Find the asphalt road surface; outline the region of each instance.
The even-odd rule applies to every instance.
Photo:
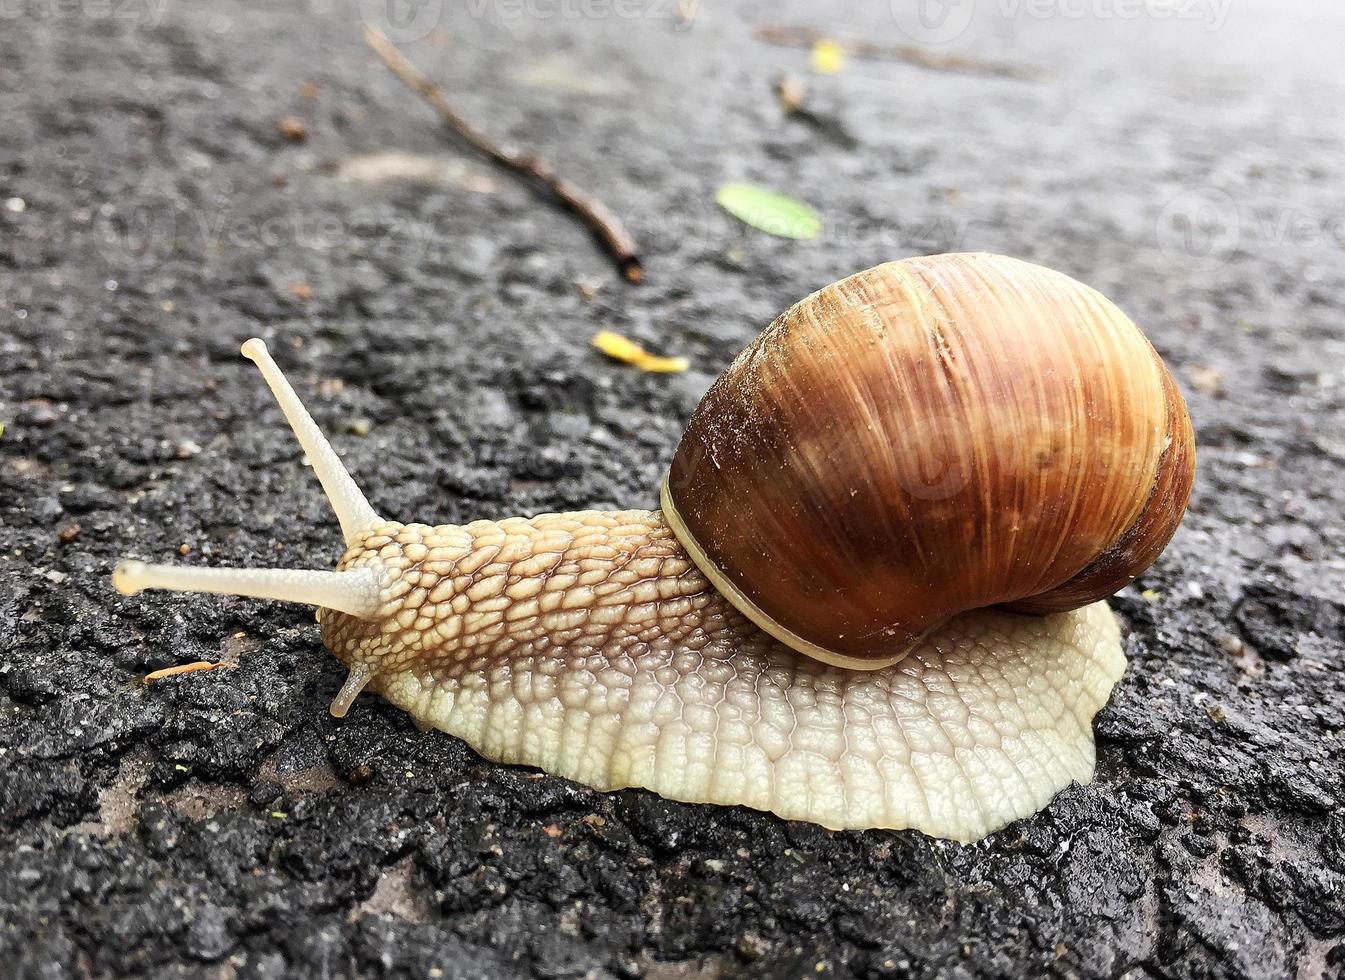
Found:
[[[1340,4],[1226,0],[960,0],[915,16],[901,4],[697,3],[679,20],[673,0],[428,0],[393,11],[373,2],[0,1],[0,742],[0,975],[7,977],[866,977],[1313,978],[1345,972],[1345,526],[1345,77]],[[947,845],[912,832],[830,832],[756,812],[667,802],[642,791],[603,794],[533,771],[494,765],[368,695],[340,722],[325,711],[343,676],[303,607],[193,596],[117,597],[107,577],[116,557],[326,568],[341,551],[334,519],[238,343],[264,335],[382,514],[440,522],[587,507],[650,507],[684,421],[708,383],[771,317],[810,290],[881,260],[963,248],[1004,252],[1056,267],[1103,289],[1142,325],[1180,379],[1198,429],[1199,475],[1186,523],[1156,566],[1113,601],[1126,626],[1130,669],[1098,722],[1098,779],[976,846]],[[576,220],[444,135],[429,110],[374,59],[359,34],[365,18],[381,24],[490,133],[538,150],[623,217],[644,248],[646,282],[629,286]],[[810,73],[808,52],[754,39],[766,20],[1021,66],[1030,79],[850,57],[837,75]],[[784,241],[744,227],[712,204],[717,186],[748,179],[814,204],[825,225],[814,241]],[[603,359],[587,342],[602,327],[692,360],[689,373],[655,377]],[[788,71],[807,86],[806,112],[786,115],[771,88]],[[142,684],[154,668],[221,658],[233,667]]]

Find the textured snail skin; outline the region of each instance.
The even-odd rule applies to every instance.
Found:
[[[323,608],[318,615],[324,642],[352,672],[332,711],[341,715],[365,684],[421,723],[457,735],[490,760],[532,765],[601,789],[638,786],[678,800],[745,805],[834,828],[914,828],[939,837],[971,841],[1037,810],[1072,781],[1089,782],[1095,765],[1091,722],[1124,670],[1117,623],[1104,603],[1041,618],[990,610],[967,613],[926,637],[901,663],[874,672],[837,669],[801,656],[761,631],[708,584],[656,511],[565,513],[441,527],[386,522],[358,535],[338,567],[375,571],[382,585],[381,608],[364,618]]]
[[[795,648],[830,663],[862,669],[892,664],[924,633],[963,611],[997,605],[1037,613],[1077,608],[1116,592],[1152,563],[1180,523],[1194,477],[1194,441],[1189,416],[1171,376],[1141,331],[1103,295],[1061,273],[1008,257],[977,253],[928,256],[887,263],[831,284],[795,304],[762,332],[713,384],[689,421],[665,486],[663,508],[678,535],[707,574],[755,622]]]

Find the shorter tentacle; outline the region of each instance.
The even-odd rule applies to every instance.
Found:
[[[375,672],[369,665],[357,663],[350,668],[347,678],[340,690],[329,706],[329,713],[336,718],[344,718],[352,704],[364,688],[374,676]]]

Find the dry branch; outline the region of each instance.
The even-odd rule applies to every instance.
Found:
[[[417,69],[382,32],[367,25],[363,30],[366,41],[385,64],[409,87],[420,95],[461,139],[483,155],[518,174],[535,186],[545,191],[585,223],[616,261],[623,276],[630,282],[642,281],[643,272],[635,241],[619,220],[598,200],[557,174],[547,161],[513,147],[499,145],[494,142],[450,104],[442,89]]]

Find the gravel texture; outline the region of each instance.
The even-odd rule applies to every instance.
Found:
[[[539,149],[624,217],[645,247],[647,283],[627,286],[576,221],[443,137],[430,114],[361,44],[356,0],[63,3],[29,0],[0,7],[0,707],[0,974],[6,977],[991,976],[1312,978],[1345,974],[1345,561],[1345,252],[1345,76],[1337,54],[1345,13],[1333,3],[963,4],[972,22],[935,50],[1011,60],[1045,73],[1032,82],[851,59],[838,76],[807,75],[807,53],[753,41],[752,26],[766,17],[901,42],[903,5],[707,4],[678,26],[671,1],[410,4],[438,26],[405,49],[489,130]],[[536,772],[496,766],[368,696],[340,723],[325,713],[343,673],[320,646],[310,610],[257,601],[112,593],[107,576],[116,557],[325,568],[341,550],[335,522],[239,343],[264,334],[382,514],[437,522],[594,506],[650,506],[684,419],[716,372],[777,311],[822,284],[889,257],[988,248],[1058,267],[1108,292],[1144,326],[1184,386],[1197,425],[1201,467],[1187,522],[1157,566],[1117,598],[1132,666],[1100,718],[1098,779],[976,846],[947,845],[913,833],[831,832],[744,810],[669,803],[642,791],[602,794]],[[827,229],[807,244],[750,232],[711,204],[720,182],[752,179],[815,203]],[[688,374],[653,377],[603,360],[586,343],[603,326],[693,360]],[[770,88],[786,69],[807,80],[807,114],[787,118]],[[141,683],[154,668],[222,658],[231,668]]]

